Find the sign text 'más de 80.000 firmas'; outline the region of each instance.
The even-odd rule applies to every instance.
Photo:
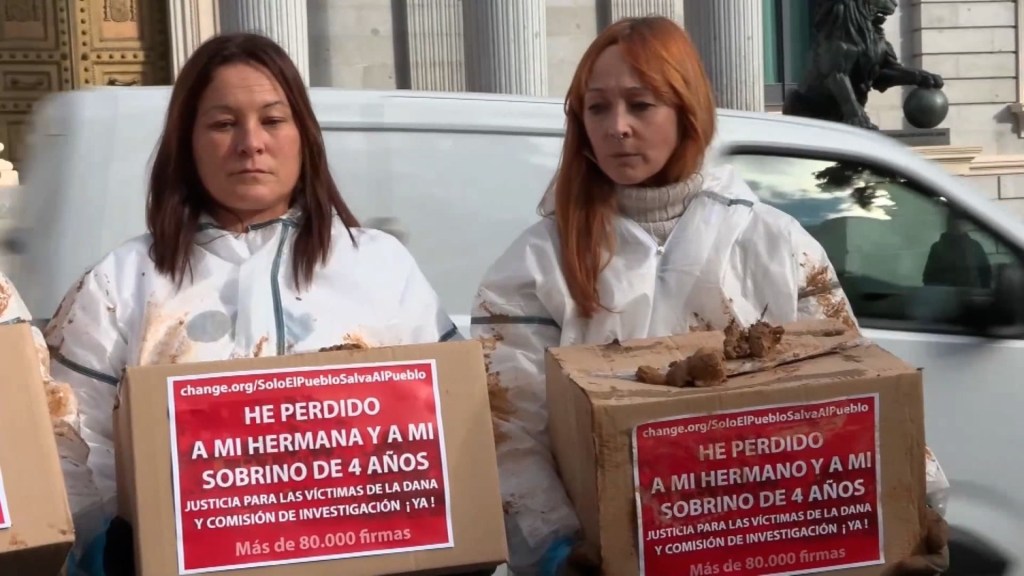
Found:
[[[169,379],[179,567],[183,573],[449,547],[452,543],[449,495],[435,362],[415,361],[193,376]]]
[[[643,424],[634,429],[634,479],[636,485],[641,571],[645,576],[769,575],[875,564],[883,562],[879,485],[877,395],[868,395],[823,402],[760,408],[674,418]]]

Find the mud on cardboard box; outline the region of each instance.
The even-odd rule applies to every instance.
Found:
[[[835,575],[878,575],[886,565],[914,553],[921,538],[925,497],[925,456],[922,373],[834,322],[811,322],[780,327],[764,326],[610,344],[549,349],[546,361],[552,445],[563,481],[579,515],[588,553],[601,558],[604,573],[625,576],[759,575],[833,570]]]
[[[2,372],[0,379],[0,574],[51,575],[59,572],[74,541],[74,531],[53,430],[67,403],[60,401],[59,387],[44,381],[40,365],[41,358],[28,323],[0,325],[0,365]]]

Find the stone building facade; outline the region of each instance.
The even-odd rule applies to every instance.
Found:
[[[310,85],[360,89],[462,90],[563,97],[582,52],[601,27],[623,16],[659,13],[683,23],[700,49],[723,107],[751,110],[779,111],[784,92],[800,81],[811,39],[811,15],[816,2],[832,0],[97,0],[4,0],[0,12],[0,141],[8,144],[4,156],[18,164],[25,121],[35,99],[46,93],[92,85],[168,84],[194,47],[219,30],[256,30],[275,38],[289,51]],[[1024,198],[1024,85],[1020,82],[1024,71],[1024,8],[1015,0],[901,0],[898,13],[886,22],[886,31],[902,62],[943,74],[951,107],[943,126],[950,129],[951,146],[921,151],[939,159],[953,171],[973,178],[981,192],[995,199]],[[872,94],[868,111],[883,129],[903,128],[902,102],[906,89]]]
[[[1004,204],[1024,216],[1024,52],[1024,7],[1019,1],[1007,0],[986,1],[972,0],[945,2],[934,0],[915,0],[902,7],[907,25],[900,30],[905,59],[911,57],[916,64],[943,75],[946,81],[945,92],[951,104],[944,126],[949,128],[952,147],[945,153],[959,157],[960,170],[971,178],[981,192],[994,199],[1008,201]],[[898,94],[879,103],[888,124],[900,123]]]

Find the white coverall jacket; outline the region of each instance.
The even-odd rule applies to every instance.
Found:
[[[824,248],[790,216],[761,202],[730,166],[722,166],[703,173],[703,186],[695,194],[663,247],[638,224],[622,216],[614,220],[615,252],[597,282],[604,305],[615,312],[598,311],[589,321],[580,318],[561,271],[558,232],[554,219],[545,218],[528,228],[486,272],[473,306],[472,336],[482,340],[488,353],[491,384],[501,386],[510,406],[492,406],[497,434],[501,489],[505,505],[511,569],[518,575],[536,573],[538,561],[554,539],[576,533],[579,522],[556,472],[548,438],[544,362],[545,348],[678,334],[699,329],[723,329],[733,317],[743,326],[757,321],[766,309],[765,320],[776,324],[829,316],[857,326]]]
[[[90,448],[86,460],[62,453],[62,462],[80,546],[88,545],[116,512],[112,414],[116,390],[126,366],[181,363],[311,352],[351,340],[374,346],[437,342],[457,338],[457,329],[441,306],[438,297],[405,247],[397,239],[376,230],[353,228],[358,247],[354,247],[342,222],[335,218],[329,261],[316,271],[311,285],[297,293],[292,276],[292,249],[297,228],[296,215],[290,214],[234,235],[205,220],[195,242],[191,260],[194,277],[187,275],[180,291],[169,277],[157,273],[148,254],[151,240],[147,234],[130,240],[114,250],[70,289],[45,332],[51,352],[54,377],[70,383],[80,404],[81,433]]]

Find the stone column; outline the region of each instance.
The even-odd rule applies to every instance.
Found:
[[[656,15],[670,18],[683,25],[684,19],[684,0],[599,0],[598,8],[599,20],[599,28],[603,29],[609,25],[623,18]]]
[[[466,85],[467,91],[538,96],[547,96],[548,81],[546,14],[546,2],[542,0],[472,0],[463,2],[465,37]]]
[[[436,91],[465,91],[465,52],[463,28],[463,0],[391,0],[394,35],[396,86],[401,89]]]
[[[172,54],[172,74],[176,78],[182,66],[195,49],[203,42],[218,32],[219,28],[219,10],[217,0],[167,0]]]
[[[719,107],[747,111],[764,111],[763,19],[762,0],[687,0],[685,15],[686,28],[702,56],[703,62],[715,91]]]
[[[304,80],[308,83],[309,73],[309,58],[307,0],[220,0],[220,16],[221,30],[225,32],[255,32],[268,36],[283,47],[293,60]]]

